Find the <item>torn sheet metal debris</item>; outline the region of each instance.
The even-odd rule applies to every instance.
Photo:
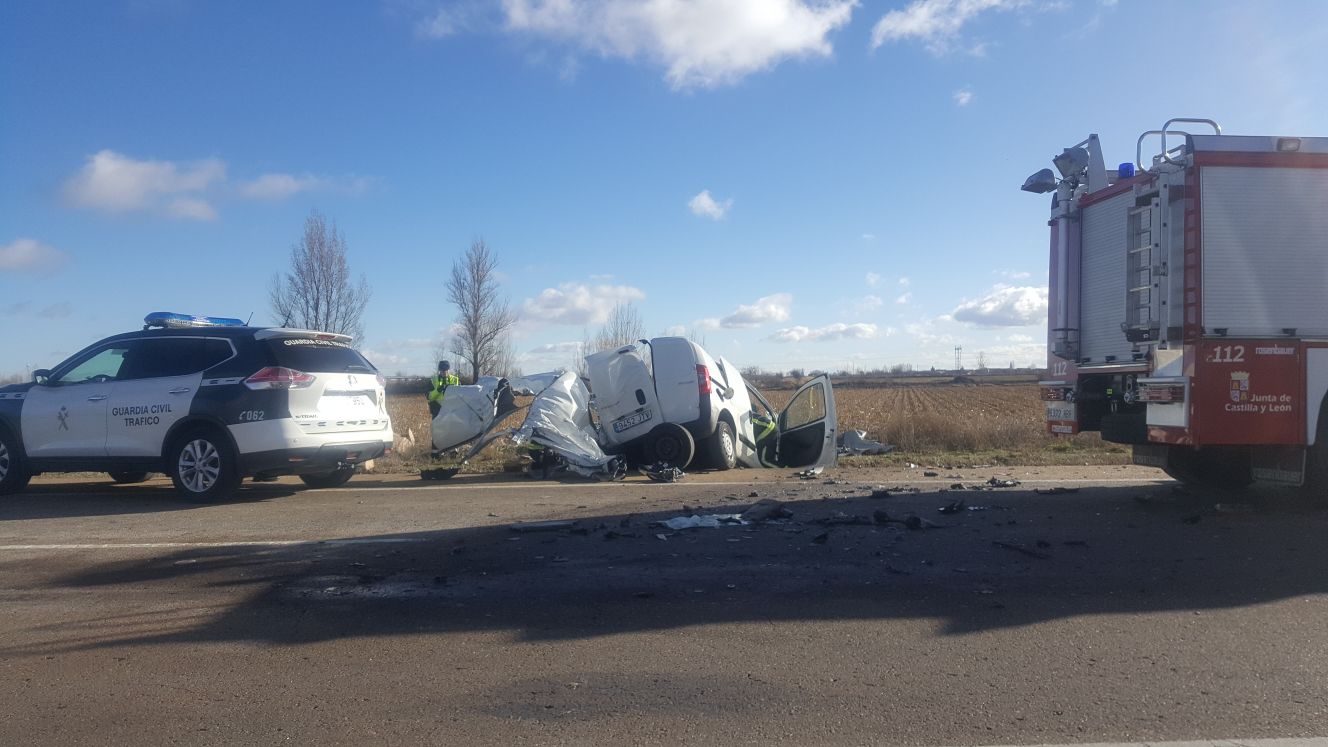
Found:
[[[546,521],[521,522],[510,524],[508,528],[513,532],[526,533],[552,531],[571,528],[576,524],[576,520],[550,520]]]
[[[713,514],[702,516],[696,515],[676,517],[656,523],[676,531],[684,529],[701,528],[716,528],[724,526],[739,526],[751,523],[743,519],[741,514]]]
[[[595,430],[590,420],[589,391],[574,372],[566,372],[558,377],[535,398],[523,423],[512,435],[512,441],[519,445],[529,442],[538,444],[553,451],[561,457],[569,470],[586,477],[617,476],[622,468],[621,460],[605,453],[596,439]]]
[[[445,451],[459,447],[477,439],[494,423],[517,409],[508,380],[495,377],[481,377],[476,385],[449,385],[440,404],[440,408],[431,425],[434,448],[439,451]]]
[[[857,456],[864,455],[877,455],[889,453],[896,448],[891,445],[886,445],[878,441],[869,439],[866,431],[858,430],[850,430],[842,434],[838,446],[840,454]]]

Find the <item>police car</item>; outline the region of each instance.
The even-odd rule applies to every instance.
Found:
[[[81,351],[51,370],[37,370],[31,383],[0,387],[0,495],[22,491],[32,475],[48,472],[105,471],[118,483],[142,482],[152,472],[168,473],[180,495],[199,501],[219,500],[231,493],[245,476],[266,477],[294,473],[311,487],[333,487],[347,482],[358,463],[384,455],[392,446],[393,434],[386,407],[384,379],[344,335],[299,329],[250,327],[240,320],[159,312],[147,315],[143,330],[109,337]]]

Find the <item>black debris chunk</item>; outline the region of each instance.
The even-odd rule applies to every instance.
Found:
[[[993,544],[998,547],[1016,552],[1031,557],[1039,559],[1048,559],[1052,557],[1050,554],[1027,548],[1017,544],[1000,541],[993,541]]]

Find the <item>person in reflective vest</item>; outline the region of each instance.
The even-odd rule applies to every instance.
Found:
[[[777,425],[774,419],[753,410],[752,415],[752,423],[758,460],[767,467],[774,467],[775,454],[778,438],[771,438],[777,435]]]
[[[450,371],[450,361],[443,360],[438,362],[437,374],[431,378],[431,388],[427,396],[431,420],[438,415],[447,387],[460,384],[459,378]]]

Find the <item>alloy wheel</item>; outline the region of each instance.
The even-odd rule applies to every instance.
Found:
[[[205,439],[196,439],[187,443],[180,453],[178,464],[179,475],[182,483],[191,492],[204,493],[218,483],[221,470],[221,457],[214,445]]]

